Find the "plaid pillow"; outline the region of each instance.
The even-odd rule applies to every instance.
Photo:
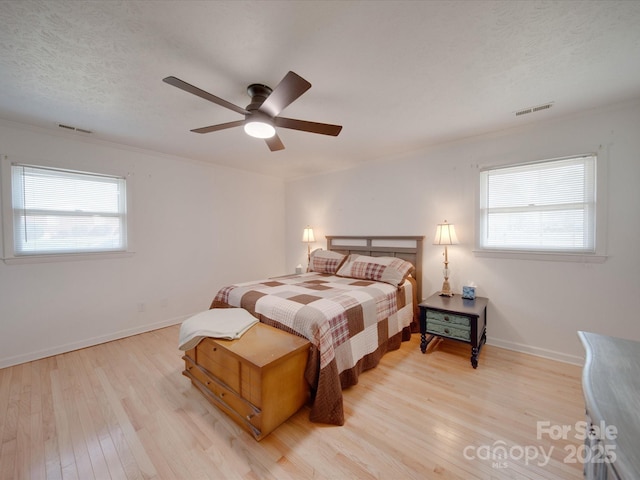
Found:
[[[313,272],[331,274],[335,274],[345,260],[346,256],[337,252],[327,251],[321,249],[317,249],[311,252],[311,256],[309,266],[309,271]]]
[[[344,277],[348,277],[357,279],[370,280],[388,283],[395,286],[400,286],[415,268],[411,263],[396,257],[373,257],[355,254],[351,254],[339,270],[336,275]]]

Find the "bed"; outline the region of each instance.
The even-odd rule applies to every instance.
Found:
[[[327,236],[327,249],[318,249],[312,252],[308,272],[231,285],[219,289],[212,302],[211,308],[244,308],[264,323],[308,339],[311,343],[311,349],[304,376],[311,387],[311,421],[343,426],[345,420],[342,402],[342,390],[356,384],[360,373],[375,367],[386,352],[400,348],[402,341],[409,340],[417,322],[417,304],[421,294],[422,236]]]

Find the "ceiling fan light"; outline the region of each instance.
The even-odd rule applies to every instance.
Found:
[[[274,136],[276,132],[274,127],[271,124],[261,121],[252,120],[245,123],[244,128],[245,132],[249,135],[256,138],[270,138]]]

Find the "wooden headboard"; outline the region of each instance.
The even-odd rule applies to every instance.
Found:
[[[326,236],[327,242],[327,250],[332,250],[347,255],[352,253],[371,256],[394,256],[410,262],[414,265],[415,269],[414,276],[417,286],[417,296],[418,302],[422,302],[422,264],[423,244],[424,236]]]

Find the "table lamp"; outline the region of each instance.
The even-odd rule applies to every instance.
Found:
[[[307,243],[308,249],[308,266],[310,263],[310,243],[315,242],[315,239],[313,230],[311,227],[307,226],[303,231],[303,236],[302,241]]]
[[[443,271],[444,279],[440,296],[445,296],[449,297],[453,296],[448,279],[449,279],[448,256],[447,246],[450,245],[458,244],[458,240],[455,232],[455,228],[453,224],[448,224],[446,220],[441,224],[437,224],[436,232],[433,244],[436,245],[444,245],[444,267]]]

